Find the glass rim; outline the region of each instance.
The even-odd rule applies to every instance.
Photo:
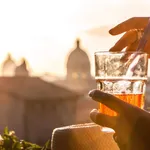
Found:
[[[148,53],[141,51],[119,51],[115,52],[109,51],[98,51],[93,53],[95,54],[93,55],[106,54],[135,54],[133,53],[139,54],[143,54],[150,55]]]

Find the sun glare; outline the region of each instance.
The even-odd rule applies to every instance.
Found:
[[[118,12],[118,8],[123,7],[122,3],[125,3],[125,0],[107,0],[103,1],[99,0],[63,0],[65,1],[57,0],[43,0],[45,1],[37,0],[27,0],[25,1],[15,0],[13,1],[0,1],[0,18],[1,22],[0,27],[0,40],[1,42],[0,47],[1,53],[0,58],[0,62],[3,61],[8,52],[12,53],[14,59],[18,62],[21,57],[25,57],[29,62],[35,73],[44,72],[64,72],[63,67],[65,62],[65,58],[69,51],[73,46],[75,39],[80,36],[80,33],[88,28],[115,23],[121,18],[122,14],[125,16],[126,12]],[[53,65],[48,65],[56,63],[57,60],[57,67],[53,67]],[[88,43],[84,43],[85,47],[87,47]],[[92,41],[90,41],[92,46]]]

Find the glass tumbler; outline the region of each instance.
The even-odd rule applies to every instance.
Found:
[[[143,52],[113,52],[101,51],[95,53],[95,77],[97,85],[97,89],[107,93],[109,93],[113,95],[126,102],[141,108],[143,108],[144,104],[145,91],[147,78],[148,60],[148,54],[147,54]],[[113,116],[117,115],[117,113],[102,104],[99,104],[99,110],[100,112],[108,115]]]

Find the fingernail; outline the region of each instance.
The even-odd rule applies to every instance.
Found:
[[[111,30],[110,28],[109,33],[112,34],[112,29]]]
[[[113,139],[114,139],[116,143],[117,141],[117,136],[115,132],[113,135]]]
[[[87,94],[91,97],[93,97],[95,92],[95,90],[92,90]]]
[[[90,113],[90,117],[92,120],[92,121],[96,122],[97,115],[98,111],[97,109],[93,109]]]
[[[109,33],[113,35],[113,29],[111,29],[110,28]]]

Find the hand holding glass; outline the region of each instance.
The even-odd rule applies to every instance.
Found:
[[[97,89],[101,90],[101,91],[109,93],[114,95],[120,99],[126,102],[141,108],[143,108],[144,104],[144,99],[146,84],[147,77],[148,59],[148,54],[147,54],[143,52],[138,52],[136,53],[136,57],[133,61],[129,61],[135,54],[135,52],[107,52],[103,51],[105,52],[96,52],[95,55],[95,77],[97,84]],[[100,112],[112,116],[117,115],[116,113],[105,106],[101,104],[100,105]],[[125,56],[129,56],[125,58],[129,58],[126,60],[121,59]],[[130,62],[129,65],[124,65],[127,61]]]

